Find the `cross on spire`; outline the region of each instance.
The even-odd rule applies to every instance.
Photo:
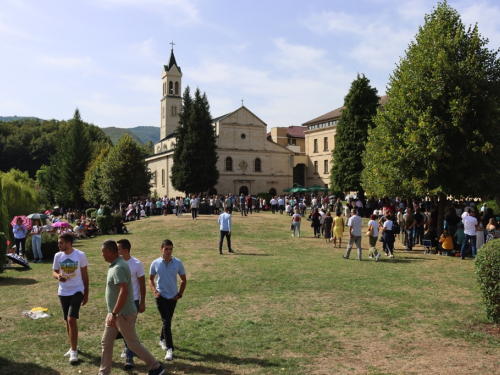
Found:
[[[244,101],[245,100],[241,99],[242,104],[242,108],[244,105]]]
[[[171,51],[173,52],[173,46],[176,44],[172,41],[171,43],[168,43],[172,45]]]

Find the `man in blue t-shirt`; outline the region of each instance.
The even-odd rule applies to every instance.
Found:
[[[149,285],[154,294],[158,310],[162,320],[162,328],[159,343],[163,350],[167,350],[165,360],[169,361],[173,359],[174,348],[171,330],[171,322],[177,302],[183,295],[187,282],[184,267],[181,261],[172,255],[173,249],[173,242],[167,239],[162,242],[161,249],[161,257],[153,261],[150,268]],[[179,275],[181,282],[179,292],[177,289],[177,275]]]

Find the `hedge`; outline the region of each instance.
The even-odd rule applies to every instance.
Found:
[[[500,323],[500,239],[494,239],[484,244],[478,252],[474,262],[476,279],[479,285],[481,297],[487,318],[491,321],[496,323]]]
[[[0,273],[2,273],[7,262],[6,254],[8,246],[7,245],[7,237],[4,232],[0,232]]]

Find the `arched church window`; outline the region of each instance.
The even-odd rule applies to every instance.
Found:
[[[175,82],[175,95],[179,95],[179,83],[177,82]]]
[[[171,80],[169,83],[169,94],[173,94],[174,93],[173,88],[173,83]]]
[[[226,160],[226,171],[233,171],[233,162],[231,157],[227,157]]]
[[[254,164],[254,168],[255,172],[261,172],[261,160],[260,158],[256,158]]]

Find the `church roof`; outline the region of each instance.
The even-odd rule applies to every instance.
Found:
[[[243,108],[246,110],[256,118],[263,123],[267,125],[264,121],[263,121],[257,116],[247,108],[244,106],[242,106],[230,113],[220,116],[216,118],[212,119],[212,124],[213,124],[220,121],[226,117],[227,117],[237,112]]]
[[[168,64],[164,66],[165,70],[168,71],[175,65],[176,65],[179,71],[180,72],[181,72],[181,68],[177,65],[173,51],[172,49]]]
[[[301,125],[306,126],[329,120],[335,120],[339,118],[342,112],[342,111],[345,107],[343,106],[338,108],[323,115],[306,122]],[[380,97],[379,101],[379,105],[382,106],[387,102],[387,96],[385,95]]]
[[[230,115],[232,113],[228,113],[228,114],[223,115],[216,118],[212,119],[212,123],[215,123]]]

